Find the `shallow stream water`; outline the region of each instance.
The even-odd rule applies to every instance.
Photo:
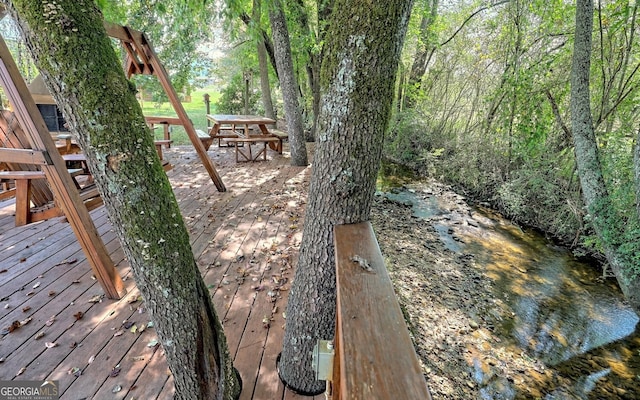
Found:
[[[473,255],[475,262],[492,281],[498,322],[491,333],[501,339],[491,351],[504,351],[505,347],[538,366],[535,373],[525,373],[517,380],[500,378],[494,374],[487,376],[491,368],[479,360],[470,372],[480,386],[482,399],[518,399],[522,398],[559,399],[640,399],[640,327],[638,316],[626,303],[614,280],[602,278],[596,267],[579,261],[566,249],[556,246],[534,231],[519,228],[488,209],[472,208],[466,215],[453,213],[429,188],[412,185],[413,190],[398,190],[384,195],[392,200],[412,205],[415,216],[431,223],[437,231],[444,245],[451,251]],[[521,388],[527,386],[526,394]]]

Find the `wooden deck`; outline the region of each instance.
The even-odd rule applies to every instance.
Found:
[[[128,293],[122,301],[107,300],[97,283],[69,225],[59,218],[14,228],[12,200],[0,202],[0,330],[8,328],[16,321],[23,326],[0,336],[0,380],[59,380],[61,399],[171,399],[174,391],[173,382],[160,346],[154,346],[156,335],[133,281],[129,266],[108,220],[104,206],[94,210],[91,215],[128,289]],[[310,168],[290,167],[287,151],[283,157],[270,150],[268,162],[236,164],[233,160],[233,149],[212,148],[209,152],[228,190],[223,193],[218,192],[191,146],[181,147],[173,146],[163,154],[175,167],[168,174],[190,233],[193,250],[224,327],[231,353],[243,380],[241,399],[291,399],[302,398],[284,389],[275,371],[275,360],[281,349],[286,299],[299,246]]]

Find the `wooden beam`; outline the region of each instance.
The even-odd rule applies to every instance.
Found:
[[[0,80],[4,88],[5,93],[12,105],[16,116],[20,125],[27,135],[33,149],[41,150],[47,152],[51,159],[51,164],[42,166],[51,189],[65,214],[91,266],[96,277],[108,298],[119,299],[126,293],[123,282],[116,269],[78,192],[62,158],[31,95],[3,39],[0,37]]]
[[[166,93],[174,109],[194,147],[210,177],[220,192],[226,191],[226,188],[212,162],[208,155],[206,150],[184,108],[175,90],[170,81],[169,76],[143,33],[142,33],[143,38],[142,42],[150,57],[150,62],[153,67],[154,73],[158,78]]]
[[[337,296],[337,322],[334,343],[335,354],[333,376],[333,400],[352,399],[385,400],[400,399],[431,399],[417,356],[400,308],[371,224],[363,223],[336,226],[334,232]]]
[[[46,152],[38,150],[26,149],[0,148],[0,161],[15,163],[31,164],[36,165],[47,165],[51,164],[51,160],[49,156]]]
[[[167,73],[144,33],[131,28],[104,21],[104,26],[107,33],[110,37],[120,40],[128,53],[128,60],[125,66],[125,71],[129,77],[134,73],[140,73],[141,68],[139,64],[135,64],[139,61],[144,67],[142,73],[151,73],[157,76],[174,109],[179,119],[195,149],[210,177],[220,192],[226,191],[226,188],[220,176],[214,166],[192,123],[183,107]]]

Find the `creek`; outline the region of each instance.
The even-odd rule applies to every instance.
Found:
[[[640,399],[640,327],[638,316],[626,303],[614,279],[602,279],[602,273],[595,266],[578,260],[566,249],[554,244],[535,231],[518,227],[489,209],[472,206],[467,214],[453,213],[429,187],[412,184],[410,188],[385,191],[384,196],[393,201],[411,205],[415,217],[433,225],[445,247],[455,253],[473,255],[476,264],[491,281],[496,310],[492,310],[497,322],[490,333],[498,338],[487,352],[497,354],[507,349],[535,365],[535,372],[522,373],[517,379],[501,377],[479,357],[472,363],[470,373],[480,388],[481,399],[515,399],[526,398],[561,399]],[[539,393],[535,396],[523,395],[522,387],[530,388],[526,393]]]

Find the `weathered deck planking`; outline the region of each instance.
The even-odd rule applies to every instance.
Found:
[[[149,319],[142,301],[133,301],[139,296],[127,262],[103,207],[90,213],[128,290],[127,295],[119,301],[105,299],[93,303],[103,292],[93,277],[91,269],[69,226],[59,218],[14,228],[11,200],[0,202],[0,270],[7,270],[0,274],[0,329],[31,316],[31,321],[0,339],[0,379],[50,379],[60,381],[61,399],[171,399],[174,392],[173,381],[160,346],[152,346],[157,337],[154,329],[147,326]],[[282,346],[285,306],[300,239],[309,169],[289,166],[289,159],[269,151],[270,162],[234,164],[232,150],[218,149],[209,153],[218,167],[228,192],[218,192],[192,148],[174,146],[164,153],[175,167],[168,174],[189,232],[195,257],[223,324],[235,365],[243,379],[242,399],[270,400],[303,398],[284,389],[275,369],[275,360]],[[131,332],[131,322],[138,328],[136,333]],[[44,346],[47,342],[57,344],[51,348]],[[36,339],[41,331],[45,336]]]

